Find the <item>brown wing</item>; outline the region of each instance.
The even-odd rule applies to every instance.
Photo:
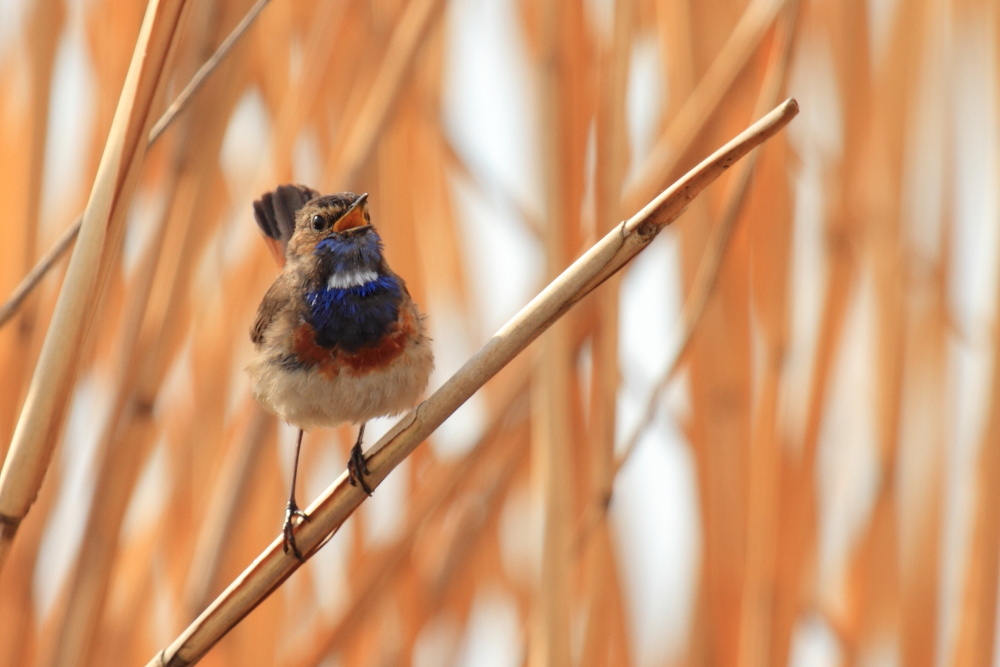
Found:
[[[289,302],[288,288],[285,273],[278,277],[265,294],[261,302],[250,331],[250,337],[257,349],[263,344],[265,334],[285,304]]]
[[[257,224],[265,235],[265,239],[279,267],[284,266],[286,246],[294,231],[296,213],[310,200],[318,196],[318,192],[302,185],[294,184],[279,185],[275,190],[263,194],[260,199],[253,202],[254,213]]]

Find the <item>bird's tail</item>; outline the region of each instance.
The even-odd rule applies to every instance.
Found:
[[[296,213],[310,200],[318,196],[318,192],[300,184],[286,184],[264,194],[257,200],[253,202],[255,220],[265,236],[265,240],[279,266],[283,266],[285,261],[285,249],[294,230]]]

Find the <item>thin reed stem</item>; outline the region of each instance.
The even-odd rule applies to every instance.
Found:
[[[193,96],[252,24],[270,0],[258,0],[212,55],[196,72],[185,87],[157,121],[149,132],[148,145],[152,145],[188,105]],[[0,327],[3,327],[18,310],[24,300],[74,243],[78,235],[83,218],[82,212],[67,228],[61,236],[23,279],[0,307]]]

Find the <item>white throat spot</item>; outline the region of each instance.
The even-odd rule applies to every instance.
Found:
[[[345,289],[365,285],[376,280],[378,276],[377,272],[367,269],[332,273],[328,279],[327,284],[327,289]]]

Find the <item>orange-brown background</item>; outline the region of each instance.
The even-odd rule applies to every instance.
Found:
[[[997,331],[1000,230],[1000,6],[987,0],[370,0],[273,0],[145,158],[120,251],[88,334],[59,447],[0,576],[0,666],[147,664],[278,534],[295,433],[258,411],[247,391],[248,323],[275,270],[252,222],[250,201],[276,183],[297,179],[321,190],[366,190],[391,263],[429,314],[438,362],[434,389],[537,291],[607,230],[785,96],[799,99],[801,116],[760,150],[748,184],[738,168],[712,188],[623,273],[589,297],[490,384],[392,476],[321,552],[207,655],[206,665],[677,665],[993,665],[1000,544],[1000,360]],[[3,0],[0,11],[0,297],[9,293],[87,203],[143,15],[143,3],[115,0]],[[65,271],[63,260],[0,331],[0,456],[7,451]],[[162,111],[251,6],[247,0],[193,0],[185,14]],[[300,496],[312,498],[341,473],[353,430],[346,428],[306,436]]]

